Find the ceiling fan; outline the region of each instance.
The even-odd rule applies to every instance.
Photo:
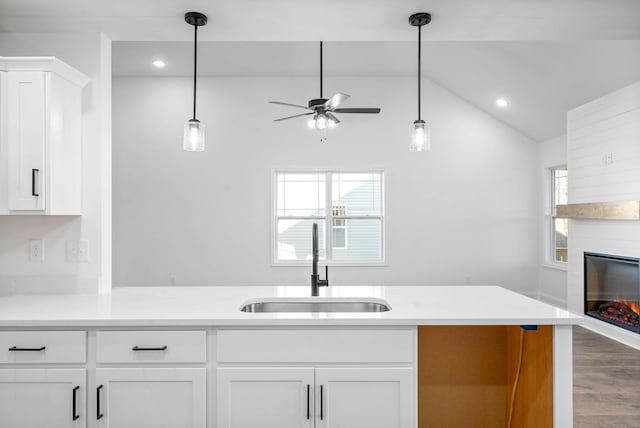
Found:
[[[327,99],[323,97],[323,43],[321,40],[320,45],[320,97],[318,98],[309,100],[307,106],[276,101],[269,101],[269,103],[293,107],[308,110],[308,112],[273,120],[277,122],[305,116],[313,116],[309,122],[309,126],[324,132],[327,127],[333,127],[341,122],[333,113],[341,113],[375,114],[380,113],[381,108],[340,108],[339,106],[351,96],[343,93],[338,93]]]

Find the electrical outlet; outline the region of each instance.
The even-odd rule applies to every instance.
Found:
[[[612,152],[607,152],[609,153],[605,153],[602,157],[602,164],[605,165],[610,165],[614,163],[613,154]]]
[[[30,262],[37,262],[39,263],[44,262],[44,239],[31,239],[29,242],[29,258]]]
[[[67,262],[89,262],[89,240],[79,240],[77,241],[67,241],[66,251],[67,255]]]

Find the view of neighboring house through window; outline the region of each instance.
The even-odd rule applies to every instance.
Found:
[[[383,175],[382,171],[350,172],[327,171],[317,172],[291,172],[279,171],[274,174],[275,184],[275,262],[311,261],[311,240],[312,226],[314,222],[318,224],[319,246],[319,255],[321,259],[341,262],[381,262],[383,258]]]
[[[568,258],[568,219],[564,218],[555,218],[555,209],[551,209],[554,214],[552,218],[552,236],[551,236],[553,260],[556,262],[567,262]],[[553,207],[559,205],[568,204],[568,171],[565,167],[551,168],[552,196],[552,201]]]

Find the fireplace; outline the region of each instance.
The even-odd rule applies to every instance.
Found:
[[[584,310],[587,315],[640,334],[640,259],[584,252],[584,273],[585,295]]]

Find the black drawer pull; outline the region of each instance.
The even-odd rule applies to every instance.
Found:
[[[74,421],[80,418],[80,415],[77,414],[77,402],[76,404],[77,396],[77,392],[81,386],[77,386],[73,388],[72,393],[72,420]]]
[[[323,402],[324,401],[323,398],[323,387],[321,384],[320,389],[320,420],[322,420],[324,419]]]
[[[142,347],[134,346],[132,349],[132,351],[166,351],[168,348],[168,346],[164,345],[166,346],[158,347]]]
[[[12,347],[8,349],[8,351],[17,352],[24,352],[22,351],[31,352],[37,352],[44,351],[46,348],[46,346],[43,346],[39,348],[19,348],[15,346],[12,346]]]
[[[104,385],[100,385],[97,387],[96,396],[96,403],[97,419],[100,420],[104,415],[101,413],[100,392],[102,389]]]
[[[39,192],[37,192],[36,186],[37,180],[37,176],[39,173],[39,169],[32,169],[32,196],[39,197]]]

